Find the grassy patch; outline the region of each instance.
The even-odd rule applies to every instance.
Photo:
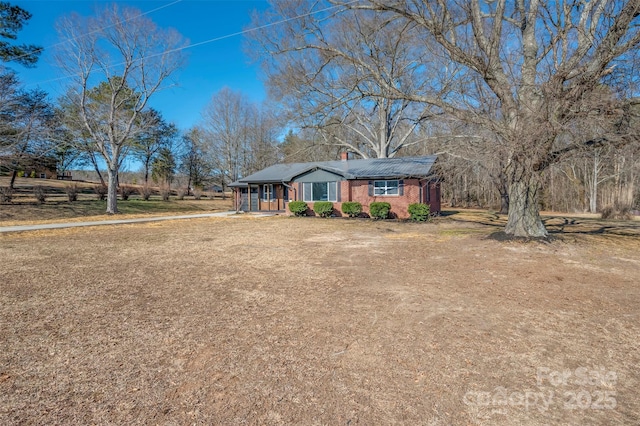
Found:
[[[18,224],[41,223],[53,221],[65,221],[84,220],[88,218],[92,220],[98,220],[102,218],[114,218],[105,214],[106,206],[106,201],[90,200],[85,199],[71,203],[63,201],[52,202],[48,201],[42,204],[32,203],[5,205],[0,205],[0,224],[5,226]],[[118,207],[119,213],[118,217],[178,214],[232,210],[232,199],[200,200],[172,200],[167,202],[159,200],[144,201],[137,199],[131,199],[127,201],[118,200]]]
[[[463,236],[470,235],[487,234],[488,230],[485,228],[449,228],[447,229],[440,229],[438,233],[444,236]]]
[[[94,189],[98,183],[73,181],[73,182],[45,179],[17,178],[15,196],[11,204],[0,204],[0,225],[15,225],[61,221],[74,221],[87,219],[96,220],[113,217],[105,215],[106,207],[106,201],[97,201]],[[205,193],[205,198],[196,201],[193,197],[188,197],[183,200],[178,200],[172,196],[171,201],[162,201],[157,187],[149,202],[142,200],[140,194],[135,194],[128,201],[118,200],[119,217],[154,215],[163,215],[232,210],[232,201],[230,197],[222,199],[219,194]],[[78,200],[70,203],[65,192],[65,187],[71,184],[78,185]],[[37,202],[34,189],[39,186],[46,195],[46,200],[43,204]],[[0,180],[0,186],[9,186],[9,177],[2,176]]]

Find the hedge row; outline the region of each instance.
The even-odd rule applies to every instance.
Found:
[[[418,221],[428,221],[430,214],[430,208],[428,204],[418,203],[408,205],[408,210],[411,220]],[[391,205],[387,202],[373,202],[369,205],[370,217],[377,219],[387,219],[391,212]],[[328,217],[332,215],[334,211],[333,204],[327,201],[319,201],[314,203],[313,210],[315,214],[321,217]],[[342,202],[342,213],[352,217],[358,217],[362,212],[362,205],[358,202]],[[303,201],[291,201],[289,204],[289,210],[296,216],[306,216],[309,210],[307,203]]]

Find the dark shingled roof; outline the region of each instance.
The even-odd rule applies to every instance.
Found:
[[[424,178],[432,175],[431,169],[436,160],[437,156],[410,157],[365,159],[353,160],[345,160],[300,163],[291,163],[274,165],[239,180],[228,186],[235,187],[246,187],[248,183],[263,183],[290,182],[302,174],[319,169],[337,174],[348,180],[359,179]]]

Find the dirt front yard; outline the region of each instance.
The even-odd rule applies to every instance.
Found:
[[[486,238],[495,229],[488,225],[444,220],[431,225],[358,220],[273,217],[269,218],[210,219],[0,235],[0,424],[325,424],[528,425],[551,424],[602,425],[640,423],[640,317],[640,238],[596,232],[563,234],[553,243],[502,242]]]

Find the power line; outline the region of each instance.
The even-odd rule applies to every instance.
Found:
[[[195,43],[179,48],[173,49],[149,56],[152,57],[159,56],[166,53],[172,53],[194,47],[241,35],[255,31],[267,28],[284,23],[319,13],[328,11],[343,6],[341,5],[336,5],[310,12],[293,17],[251,28],[237,32]],[[344,5],[346,5],[354,3],[359,0],[354,0]],[[114,66],[122,65],[121,63]]]
[[[68,42],[75,41],[82,38],[101,31],[114,27],[117,24],[114,24],[101,28],[96,29],[87,33],[79,35],[75,37],[69,38],[44,48],[37,49],[36,52],[40,53],[46,49],[51,49],[64,44]],[[124,23],[131,21],[140,17],[148,15],[155,12],[174,5],[183,1],[184,0],[176,0],[172,2],[161,6],[143,13],[137,15],[123,21],[121,22]],[[29,56],[31,54],[24,54],[10,59],[9,62]]]
[[[188,49],[230,38],[278,25],[295,20],[328,11],[355,3],[360,0],[354,0],[340,5],[336,5],[295,16],[255,27],[213,38],[199,42],[194,43],[184,46],[168,50],[137,59],[138,62],[167,54],[176,53]],[[63,80],[74,77],[76,75],[68,75],[57,78],[29,84],[26,86],[30,86],[49,83]],[[107,68],[114,68],[119,66],[126,65],[126,61],[108,66]],[[182,0],[177,0],[175,3]]]

